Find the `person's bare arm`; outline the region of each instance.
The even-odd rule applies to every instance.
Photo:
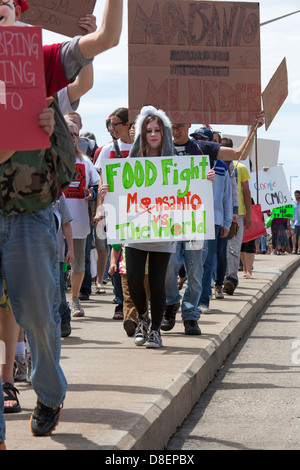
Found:
[[[68,85],[67,90],[70,103],[74,103],[78,100],[92,88],[94,83],[94,78],[93,67],[92,63],[84,67],[83,67],[76,79]],[[88,33],[92,33],[97,30],[96,17],[93,15],[86,15],[78,20],[78,25]]]
[[[77,77],[74,82],[70,83],[67,87],[67,91],[70,103],[73,104],[78,100],[90,90],[92,89],[94,81],[93,64],[91,63],[83,68]]]
[[[250,228],[252,224],[251,211],[251,207],[252,203],[251,198],[251,194],[248,180],[243,182],[242,183],[242,190],[244,202],[246,210],[246,213],[244,217],[244,225],[245,229],[246,229]]]
[[[94,32],[81,37],[79,40],[78,46],[81,53],[85,59],[90,59],[107,50],[118,45],[122,28],[123,4],[123,0],[107,0],[101,26],[98,30]]]
[[[73,262],[74,260],[74,252],[73,239],[71,223],[70,222],[66,222],[66,223],[62,225],[62,230],[67,243],[68,250],[65,257],[65,261],[69,264]]]

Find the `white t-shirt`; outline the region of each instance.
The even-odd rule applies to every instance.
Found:
[[[114,142],[110,142],[104,146],[101,151],[99,155],[95,164],[95,169],[96,167],[99,172],[102,166],[102,161],[105,159],[116,158],[117,156],[117,151],[116,153]],[[131,142],[130,144],[124,142],[119,139],[117,141],[122,157],[124,158],[128,157],[130,150],[132,146]]]
[[[65,256],[65,247],[63,231],[62,226],[67,222],[71,222],[72,218],[66,199],[63,193],[58,200],[53,204],[53,208],[55,215],[59,217],[58,222],[60,222],[57,231],[57,237],[59,257],[59,261],[63,263]]]
[[[78,175],[77,179],[70,184],[68,188],[64,193],[73,219],[71,222],[73,238],[76,239],[85,239],[90,232],[90,223],[88,209],[88,201],[83,199],[87,196],[84,190],[91,187],[91,186],[99,184],[99,174],[88,157],[82,154],[82,160],[77,155],[75,163]]]

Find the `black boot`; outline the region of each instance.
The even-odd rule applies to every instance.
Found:
[[[195,320],[184,320],[184,324],[185,332],[186,335],[201,335],[201,331],[199,327],[198,322]]]
[[[166,306],[163,319],[161,325],[161,330],[165,331],[169,331],[173,328],[175,324],[176,314],[178,311],[180,307],[180,302],[176,302],[178,303],[172,305]]]

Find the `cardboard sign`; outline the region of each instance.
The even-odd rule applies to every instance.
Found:
[[[288,77],[287,72],[286,59],[284,58],[262,94],[264,113],[265,111],[265,125],[267,131],[274,118],[284,102],[288,95]]]
[[[96,0],[55,0],[51,1],[37,0],[27,0],[30,8],[22,14],[20,21],[33,25],[40,25],[45,29],[71,37],[78,35],[82,35],[86,34],[86,31],[78,26],[78,19],[88,14],[92,14],[95,6]]]
[[[248,2],[221,2],[176,0],[172,1],[166,0],[151,2],[147,0],[130,0],[128,4],[129,80],[129,101],[130,121],[133,121],[143,105],[150,104],[165,111],[173,122],[190,123],[201,123],[210,122],[222,124],[247,125],[254,123],[254,116],[261,108],[260,59],[260,33],[259,4]]]
[[[214,239],[215,235],[212,183],[205,178],[209,167],[209,157],[205,156],[172,156],[170,157],[112,159],[103,161],[102,172],[104,183],[109,184],[110,190],[105,197],[104,204],[107,226],[107,237],[108,243],[132,242],[137,243],[188,240],[203,240],[207,238]]]
[[[42,31],[40,27],[2,26],[0,30],[0,144],[0,151],[30,150],[48,148],[50,144],[49,136],[39,127],[39,117],[42,111],[46,106],[46,93],[44,65],[44,56],[42,46]]]
[[[276,167],[272,167],[267,171],[258,171],[258,193],[259,203],[263,212],[277,208],[291,203],[291,198],[284,171],[280,165]],[[256,173],[251,173],[251,177],[249,184],[252,198],[257,204],[257,188]]]

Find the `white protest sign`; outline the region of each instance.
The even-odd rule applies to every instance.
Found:
[[[279,166],[269,168],[267,171],[258,171],[258,196],[262,211],[271,210],[283,206],[291,204],[292,200],[290,195],[283,168]],[[251,173],[251,177],[249,184],[253,200],[257,203],[257,188],[256,173]]]
[[[104,204],[107,227],[107,240],[109,244],[132,242],[136,243],[190,240],[214,239],[215,234],[214,225],[214,212],[212,183],[206,179],[207,172],[210,168],[208,156],[179,156],[147,158],[131,158],[107,160],[103,161],[102,172],[104,184],[109,184],[110,189],[105,197]]]

